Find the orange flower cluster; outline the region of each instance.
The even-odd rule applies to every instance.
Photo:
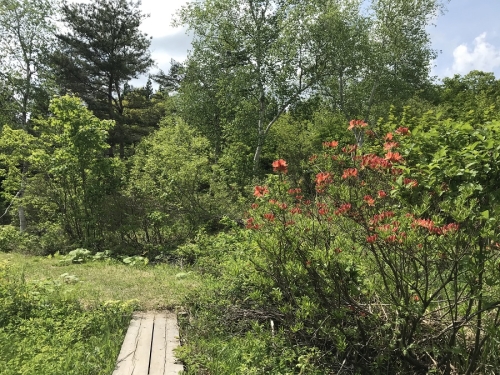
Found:
[[[375,200],[369,195],[365,195],[363,199],[369,206],[374,206],[375,204]]]
[[[346,204],[342,204],[334,213],[336,215],[341,215],[345,213],[351,209],[351,204],[349,203],[344,203]]]
[[[256,223],[255,222],[254,218],[248,218],[246,222],[246,228],[249,229],[258,230],[260,227],[260,225]]]
[[[367,167],[373,170],[390,168],[391,167],[391,163],[387,160],[374,154],[367,154],[362,156],[362,165],[363,167]]]
[[[275,219],[275,215],[272,213],[267,213],[263,215],[264,218],[269,221],[273,222]]]
[[[328,209],[326,208],[322,208],[318,210],[318,213],[323,216],[327,214],[328,213]]]
[[[403,160],[402,156],[397,152],[394,152],[390,151],[385,155],[385,159],[392,162],[402,162]]]
[[[341,149],[343,153],[351,154],[356,152],[358,146],[356,145],[350,145],[346,146]]]
[[[356,168],[349,168],[343,171],[342,179],[346,179],[350,177],[357,177],[357,174],[358,172]]]
[[[395,132],[400,135],[403,135],[404,136],[409,134],[409,129],[406,127],[399,127]]]
[[[327,205],[324,203],[316,203],[316,205],[318,209],[318,213],[323,216],[327,214],[329,211]]]
[[[450,232],[455,232],[459,230],[459,224],[457,223],[450,223],[448,224],[443,226],[441,229],[444,235]]]
[[[332,175],[328,172],[321,172],[316,175],[316,182],[317,186],[321,186],[326,185],[332,182]]]
[[[339,142],[337,141],[333,141],[329,142],[323,142],[323,147],[326,148],[336,148],[338,146]]]
[[[394,212],[390,211],[385,211],[378,214],[374,215],[370,222],[372,225],[376,225],[379,222],[385,220],[385,219],[394,217]]]
[[[269,193],[269,191],[267,187],[263,186],[255,186],[254,190],[254,194],[253,195],[257,197],[261,197]]]
[[[390,150],[394,148],[398,147],[399,144],[396,142],[386,142],[383,147],[385,151],[386,150]]]
[[[408,178],[405,178],[403,182],[405,183],[403,184],[407,186],[410,185],[410,187],[416,187],[418,186],[418,182],[416,180]]]
[[[415,219],[413,224],[415,225],[413,226],[418,226],[429,229],[430,231],[434,226],[434,222],[430,219]]]
[[[277,160],[272,163],[273,171],[286,174],[288,171],[288,167],[287,163],[284,159],[280,159],[278,160]]]
[[[397,237],[394,233],[393,235],[391,235],[385,238],[385,241],[389,243],[393,243],[397,241]]]
[[[435,226],[434,222],[430,219],[415,219],[411,227],[415,227],[417,226],[422,227],[428,229],[430,233],[437,235],[444,235],[458,231],[459,227],[459,223],[450,223],[445,225],[441,227]]]
[[[355,128],[363,128],[368,126],[368,124],[362,120],[351,120],[349,125],[348,130],[351,130]]]

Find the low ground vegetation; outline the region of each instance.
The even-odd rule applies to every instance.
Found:
[[[0,264],[0,336],[0,373],[5,374],[73,374],[77,375],[88,374],[110,374],[114,367],[114,360],[118,354],[132,311],[132,305],[119,302],[100,303],[86,308],[74,297],[66,294],[62,284],[64,280],[29,282],[13,271],[3,260]]]
[[[0,253],[0,373],[16,375],[40,374],[111,375],[133,311],[140,310],[169,309],[173,311],[180,309],[181,298],[198,284],[196,274],[177,267],[167,265],[147,266],[142,263],[128,264],[109,258],[75,263],[64,256],[41,257],[24,255],[16,253]]]

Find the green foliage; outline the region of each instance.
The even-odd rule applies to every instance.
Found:
[[[51,77],[47,64],[48,56],[55,46],[54,39],[55,24],[53,20],[56,12],[57,5],[56,1],[48,0],[4,0],[0,5],[0,57],[1,84],[8,90],[1,93],[7,96],[6,102],[2,101],[0,112],[7,111],[12,112],[6,114],[11,126],[17,125],[25,130],[31,128],[29,120],[46,113],[47,97],[52,90]]]
[[[443,79],[443,83],[439,88],[439,94],[438,105],[444,117],[448,117],[456,121],[461,121],[468,122],[472,124],[481,124],[498,118],[500,109],[500,81],[495,79],[495,74],[478,71],[472,71],[464,76],[456,75],[452,77]]]
[[[308,348],[289,348],[284,335],[277,331],[273,334],[269,325],[269,315],[254,302],[255,297],[247,297],[252,293],[259,293],[259,285],[254,283],[259,279],[251,265],[249,256],[254,247],[250,241],[248,232],[237,228],[233,225],[233,229],[215,236],[199,233],[195,242],[178,248],[179,254],[189,260],[194,260],[197,270],[203,273],[203,285],[185,297],[183,304],[189,312],[189,316],[179,315],[179,321],[183,345],[176,354],[187,365],[187,374],[215,373],[220,374],[291,374],[300,354],[307,354]]]
[[[148,258],[140,256],[132,256],[130,257],[125,257],[122,259],[123,263],[127,264],[131,266],[140,265],[148,265],[149,261]]]
[[[34,149],[37,145],[37,139],[23,130],[17,130],[5,125],[0,132],[0,175],[3,179],[2,184],[2,193],[7,201],[11,201],[22,188],[23,180],[25,178],[26,170],[25,164],[28,163]]]
[[[191,345],[181,346],[176,354],[187,366],[186,375],[202,374],[207,372],[220,375],[245,374],[269,374],[286,375],[294,373],[316,375],[324,374],[323,370],[313,365],[310,360],[316,356],[315,350],[306,348],[292,348],[288,346],[285,337],[280,334],[272,335],[268,326],[255,323],[252,327],[245,332],[228,337],[223,334],[206,333],[207,338],[197,339],[196,346]],[[209,318],[201,319],[204,324]],[[294,368],[299,369],[298,373]]]
[[[60,42],[59,49],[52,56],[52,63],[56,72],[57,81],[66,92],[71,92],[79,95],[99,119],[112,119],[116,121],[116,126],[110,130],[109,139],[111,146],[119,145],[119,153],[122,159],[125,155],[125,144],[131,144],[126,123],[123,118],[125,105],[124,98],[125,84],[131,79],[147,71],[154,64],[148,49],[151,43],[150,38],[139,30],[141,23],[146,16],[140,11],[138,3],[126,0],[96,0],[89,3],[65,3],[62,7],[62,20],[66,27],[65,32],[57,35]]]
[[[177,23],[188,27],[194,34],[193,48],[186,64],[181,68],[182,74],[172,74],[170,78],[180,77],[178,103],[181,117],[201,131],[212,142],[217,156],[228,151],[234,156],[232,146],[240,142],[251,148],[253,156],[253,174],[257,176],[268,160],[260,160],[264,152],[272,153],[272,142],[268,142],[272,130],[281,116],[313,98],[323,98],[333,111],[341,113],[344,119],[357,118],[371,119],[386,113],[388,105],[395,103],[400,106],[417,93],[428,88],[430,64],[435,55],[426,28],[440,12],[443,4],[438,0],[425,0],[409,4],[406,0],[348,1],[285,1],[263,0],[255,1],[214,0],[203,2],[191,2],[180,10]],[[247,173],[246,168],[239,171]]]
[[[248,215],[246,225],[250,232],[221,234],[211,241],[201,236],[198,241],[179,250],[197,259],[194,263],[206,272],[207,284],[186,302],[191,319],[182,325],[187,344],[182,350],[191,373],[201,373],[209,368],[204,360],[210,356],[215,366],[207,371],[243,373],[236,363],[243,364],[246,357],[237,357],[247,348],[240,338],[250,344],[260,336],[262,346],[249,353],[250,365],[244,370],[264,373],[275,348],[286,354],[285,361],[270,364],[287,373],[297,373],[304,362],[311,366],[308,371],[333,372],[344,367],[355,373],[449,373],[453,368],[460,373],[481,373],[498,366],[495,347],[499,329],[500,294],[497,283],[499,258],[498,201],[494,181],[498,181],[499,143],[496,123],[476,127],[428,116],[422,119],[403,117],[402,123],[379,124],[382,129],[395,129],[383,138],[367,136],[362,147],[329,141],[323,145],[323,152],[311,158],[309,168],[314,171],[314,197],[291,184],[286,168],[255,188],[256,201]],[[352,127],[356,140],[367,133],[362,122],[353,122]],[[221,353],[213,349],[229,336],[232,343]],[[258,359],[262,350],[270,350],[264,359]],[[213,251],[212,263],[204,260]],[[232,245],[234,237],[239,238],[239,246]],[[289,355],[285,348],[293,348],[295,355]],[[226,362],[218,358],[237,358]]]
[[[119,303],[107,303],[85,310],[72,298],[65,296],[64,290],[58,283],[49,281],[33,283],[28,283],[13,274],[4,262],[0,266],[0,372],[7,375],[34,374],[46,375],[66,374],[83,375],[110,374],[114,368],[116,359],[131,313],[130,305]]]
[[[53,115],[46,120],[38,121],[37,131],[41,132],[37,149],[31,150],[30,165],[37,172],[29,179],[25,197],[34,226],[38,225],[38,230],[51,236],[56,235],[54,228],[50,229],[49,223],[57,223],[71,241],[90,248],[99,248],[104,240],[106,229],[111,229],[109,219],[113,194],[120,188],[121,163],[116,159],[106,157],[105,153],[109,146],[106,142],[108,132],[113,126],[112,121],[101,121],[85,108],[78,98],[67,96],[52,99],[50,109]]]
[[[290,169],[290,173],[294,173],[299,178],[302,174],[302,170],[298,168],[303,167],[303,162],[320,147],[320,141],[318,140],[317,129],[310,121],[295,119],[290,114],[284,114],[276,123],[270,131],[267,142],[267,149],[273,153],[264,153],[262,159],[268,166],[267,173],[271,172],[270,168],[272,161],[281,158],[286,159],[294,169]]]
[[[167,104],[170,99],[160,93],[152,94],[146,87],[131,90],[124,93],[123,108],[123,121],[127,127],[125,134],[127,139],[127,143],[137,144],[142,138],[157,129],[160,121],[165,115],[167,108]],[[147,83],[151,84],[150,79]]]
[[[221,150],[221,138],[231,137],[250,146],[252,150],[254,171],[258,170],[263,146],[270,129],[291,104],[299,102],[303,94],[314,84],[318,67],[308,33],[307,24],[314,16],[309,14],[307,5],[303,2],[265,0],[256,1],[215,0],[201,3],[193,2],[182,8],[177,23],[188,26],[195,36],[192,53],[187,64],[186,78],[181,84],[180,90],[184,108],[194,109],[204,118],[208,118],[203,127],[210,139]],[[203,104],[189,99],[194,97],[204,99]],[[202,109],[208,109],[210,115],[200,113]],[[192,112],[186,114],[186,119],[194,117]],[[215,125],[208,129],[206,125]]]
[[[92,253],[88,250],[83,248],[79,248],[69,252],[61,261],[61,262],[66,263],[84,263],[92,259],[93,259]]]
[[[230,190],[223,191],[224,182],[219,182],[212,170],[211,161],[212,154],[208,140],[200,135],[178,118],[165,118],[159,130],[142,141],[131,160],[130,176],[127,189],[127,195],[134,204],[128,218],[130,231],[126,236],[155,245],[171,249],[193,234],[202,226],[217,226],[222,215],[234,215],[234,208],[226,202],[231,200]]]
[[[4,225],[0,227],[0,251],[5,252],[9,252],[14,251],[18,252],[25,253],[33,252],[33,247],[36,247],[37,243],[35,237],[26,233],[20,233],[18,228],[11,225]]]

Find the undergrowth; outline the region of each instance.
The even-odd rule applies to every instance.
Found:
[[[0,373],[4,375],[88,375],[108,375],[113,371],[119,350],[132,313],[132,306],[126,303],[112,302],[100,304],[85,308],[74,298],[65,293],[63,285],[56,281],[26,282],[23,276],[12,272],[6,262],[1,262],[0,267]]]

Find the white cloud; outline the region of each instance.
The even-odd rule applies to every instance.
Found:
[[[187,0],[166,1],[158,0],[142,0],[141,9],[145,14],[149,14],[150,16],[144,20],[141,26],[141,30],[154,37],[159,37],[179,32],[179,29],[171,26],[171,23],[177,10],[187,3]]]
[[[486,33],[483,33],[474,39],[474,45],[471,51],[466,44],[462,44],[455,48],[453,53],[454,61],[451,69],[451,73],[465,74],[473,70],[480,70],[490,72],[500,67],[500,48],[497,47],[491,44],[486,41]]]

